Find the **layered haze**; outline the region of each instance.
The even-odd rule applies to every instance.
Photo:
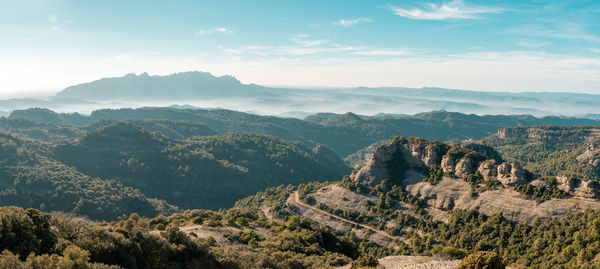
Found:
[[[6,115],[14,110],[35,107],[51,109],[60,112],[77,112],[87,114],[96,109],[153,106],[169,106],[191,108],[222,108],[248,112],[256,114],[301,118],[320,112],[341,113],[351,112],[366,115],[389,114],[412,114],[435,110],[441,110],[477,114],[528,114],[536,116],[556,115],[594,117],[600,104],[600,95],[575,93],[535,92],[488,92],[437,88],[369,87],[342,88],[328,87],[273,87],[242,83],[234,77],[228,75],[218,77],[206,72],[193,71],[161,76],[146,73],[136,74],[131,73],[120,77],[104,78],[86,83],[70,86],[52,96],[39,98],[33,97],[0,100],[0,115]]]

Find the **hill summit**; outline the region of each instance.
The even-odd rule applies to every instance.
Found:
[[[151,76],[146,73],[138,75],[131,73],[122,77],[104,78],[98,80],[69,87],[58,93],[55,98],[70,99],[81,99],[95,101],[136,100],[140,101],[161,100],[185,100],[203,98],[227,98],[243,96],[253,92],[258,87],[253,85],[245,85],[241,83],[235,77],[227,75],[218,77],[206,72],[191,71],[193,72],[187,72],[177,73],[165,76]]]

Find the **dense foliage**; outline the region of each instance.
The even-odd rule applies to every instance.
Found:
[[[431,140],[446,141],[459,141],[467,139],[480,139],[495,133],[498,128],[516,126],[532,126],[544,124],[565,125],[598,125],[599,121],[585,119],[558,117],[550,117],[538,118],[527,115],[508,116],[498,115],[477,116],[443,111],[437,111],[409,116],[361,116],[350,113],[342,115],[313,116],[304,120],[263,116],[227,110],[180,109],[172,108],[141,108],[137,109],[106,109],[94,111],[89,117],[78,114],[57,114],[40,116],[39,111],[27,110],[13,112],[9,118],[28,118],[35,121],[48,122],[58,122],[81,126],[106,118],[121,120],[158,119],[180,120],[202,123],[220,134],[235,132],[256,132],[274,136],[290,141],[297,141],[309,146],[321,144],[331,147],[340,157],[345,157],[377,141],[389,139],[396,135],[420,137]]]
[[[94,219],[115,219],[135,211],[146,216],[153,216],[160,212],[169,212],[170,206],[161,201],[149,199],[137,190],[123,185],[119,182],[90,177],[47,157],[40,153],[39,143],[0,133],[0,205],[4,206],[11,205],[36,208],[46,211],[63,211],[86,215]]]
[[[518,161],[528,169],[533,172],[544,175],[553,176],[563,175],[572,176],[582,179],[600,179],[600,161],[594,163],[600,156],[596,149],[600,147],[600,141],[596,135],[595,127],[579,127],[539,126],[528,128],[522,127],[506,129],[506,136],[495,135],[484,139],[483,141],[494,147],[507,159]]]
[[[361,255],[358,245],[351,237],[337,235],[331,228],[318,225],[306,218],[292,216],[286,221],[268,221],[257,212],[236,208],[221,213],[203,210],[193,210],[169,216],[159,216],[151,219],[141,218],[135,213],[126,220],[109,223],[98,223],[79,218],[71,218],[52,216],[33,209],[24,210],[16,207],[0,208],[0,248],[4,251],[0,256],[0,268],[15,268],[9,265],[30,266],[34,264],[48,265],[53,264],[60,268],[109,268],[109,266],[128,268],[319,268],[344,265]],[[187,227],[196,227],[212,234],[220,234],[227,243],[219,243],[211,236],[201,236],[193,232],[184,232]]]
[[[237,200],[272,186],[283,184],[296,184],[310,181],[340,178],[347,169],[339,158],[322,147],[313,151],[298,143],[290,143],[273,137],[250,133],[236,133],[220,136],[196,137],[184,142],[172,140],[157,133],[151,133],[131,124],[117,123],[92,132],[76,141],[65,141],[57,144],[50,150],[56,159],[88,175],[119,180],[125,184],[139,189],[148,196],[163,199],[174,205],[184,208],[209,208],[214,209],[231,206]]]

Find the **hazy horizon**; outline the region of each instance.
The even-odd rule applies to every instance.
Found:
[[[56,92],[66,87],[106,77],[117,77],[131,72],[163,75],[192,70],[200,70],[218,75],[232,74],[245,84],[321,87],[435,87],[466,90],[519,92],[528,91],[600,93],[600,29],[594,26],[599,24],[600,3],[593,1],[546,3],[535,1],[507,1],[499,2],[451,0],[445,1],[297,1],[255,3],[231,1],[181,1],[161,3],[141,1],[117,1],[85,2],[46,0],[9,1],[0,12],[0,32],[3,41],[0,45],[0,96],[31,96],[31,92]]]

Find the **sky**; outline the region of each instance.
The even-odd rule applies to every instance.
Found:
[[[451,1],[303,0],[178,1],[64,0],[0,0],[0,96],[23,96],[54,93],[68,86],[107,77],[146,72],[156,76],[195,70],[221,75],[233,75],[244,83],[286,86],[324,86],[347,87],[364,86],[437,87],[489,91],[550,91],[600,93],[600,1],[485,1],[455,0]]]

